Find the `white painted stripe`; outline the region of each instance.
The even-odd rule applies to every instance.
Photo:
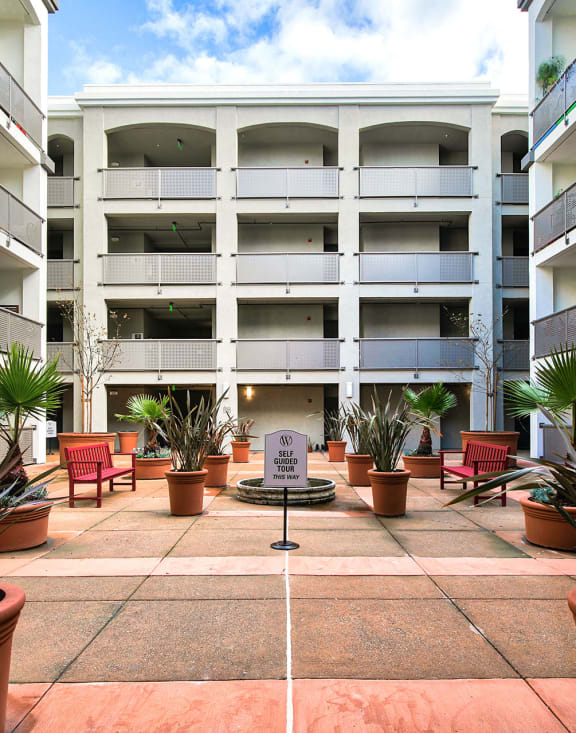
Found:
[[[285,584],[286,606],[286,665],[287,687],[286,710],[286,733],[293,733],[293,691],[292,668],[292,650],[291,627],[290,592],[289,559],[289,551],[284,551],[285,555]]]

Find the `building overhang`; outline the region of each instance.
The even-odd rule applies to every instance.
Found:
[[[58,4],[59,0],[42,0],[45,6],[49,13],[54,13],[59,10],[59,6]]]

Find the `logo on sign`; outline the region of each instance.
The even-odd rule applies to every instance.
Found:
[[[282,446],[287,447],[291,446],[293,442],[293,438],[289,435],[285,435],[285,434],[280,437],[280,442]]]

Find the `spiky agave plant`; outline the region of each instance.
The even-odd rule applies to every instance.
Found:
[[[383,472],[395,472],[404,448],[407,437],[414,423],[408,404],[404,400],[400,400],[396,404],[392,405],[392,391],[389,392],[386,402],[381,401],[376,391],[374,391],[368,423],[367,440],[368,453],[372,456],[376,471]]]
[[[147,455],[154,456],[162,450],[158,444],[158,431],[156,425],[160,423],[163,419],[165,414],[170,413],[169,404],[169,395],[164,395],[160,397],[144,394],[130,396],[126,404],[128,412],[126,415],[116,414],[117,419],[128,422],[142,424],[147,432],[147,442],[144,450]]]
[[[355,455],[369,455],[369,440],[370,418],[368,414],[361,406],[354,402],[352,402],[344,408],[346,417],[345,422],[345,426]]]
[[[433,452],[432,445],[431,428],[440,435],[435,425],[435,421],[443,416],[451,409],[456,406],[457,402],[455,395],[451,392],[440,382],[431,385],[417,392],[408,387],[404,389],[403,396],[418,424],[422,425],[422,432],[418,447],[412,454],[416,456],[431,456]]]

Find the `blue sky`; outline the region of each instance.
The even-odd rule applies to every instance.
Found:
[[[514,0],[394,0],[60,0],[60,11],[49,18],[49,94],[72,94],[86,83],[186,82],[191,83],[252,83],[334,81],[395,82],[489,80],[504,92],[525,93],[527,86],[527,17],[518,11]]]

